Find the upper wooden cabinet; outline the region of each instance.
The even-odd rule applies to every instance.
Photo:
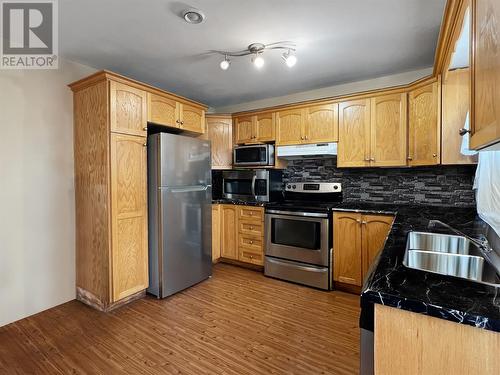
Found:
[[[392,225],[393,217],[384,215],[364,215],[359,213],[349,212],[335,212],[333,216],[334,218],[333,229],[335,234],[334,239],[334,280],[341,283],[348,284],[360,287],[362,284],[371,264],[383,246]]]
[[[160,95],[148,93],[148,121],[156,124],[165,125],[173,127],[178,127],[178,122],[177,122],[180,118],[180,103],[168,97]]]
[[[271,112],[261,113],[257,115],[249,116],[241,116],[235,118],[236,140],[236,144],[248,144],[270,142],[275,141],[275,114]]]
[[[370,99],[359,99],[340,103],[339,108],[339,138],[337,164],[340,167],[359,167],[370,166],[370,138],[371,104]]]
[[[411,166],[435,165],[440,163],[440,82],[438,81],[421,87],[409,92],[409,112],[408,145],[408,164]]]
[[[117,301],[147,288],[148,284],[148,235],[147,218],[148,214],[147,207],[147,169],[146,138],[119,134],[111,134],[111,160],[111,191],[112,249],[112,301]]]
[[[113,81],[109,81],[110,113],[111,131],[133,135],[146,136],[147,132],[147,96],[146,92],[126,84]]]
[[[203,108],[186,103],[180,102],[168,96],[167,94],[163,95],[151,93],[147,94],[148,121],[155,124],[176,128],[194,133],[204,134],[205,130],[205,112]]]
[[[500,141],[500,102],[499,98],[500,88],[500,2],[496,0],[472,0],[472,111],[472,131],[470,141],[471,149],[481,149]]]
[[[280,145],[298,144],[305,140],[304,134],[305,130],[306,112],[304,108],[297,108],[295,109],[284,110],[276,113],[276,126],[277,132],[276,143]]]
[[[407,157],[407,102],[405,93],[400,93],[375,97],[371,99],[371,145],[370,160],[371,166],[405,166]]]
[[[206,115],[206,132],[202,137],[211,141],[212,169],[230,169],[232,166],[232,146],[233,142],[232,135],[232,120],[230,116]]]

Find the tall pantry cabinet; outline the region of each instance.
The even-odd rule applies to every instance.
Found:
[[[69,85],[74,93],[74,138],[76,217],[76,275],[77,299],[104,312],[144,294],[148,284],[147,182],[147,94],[141,88],[106,73],[101,73]]]

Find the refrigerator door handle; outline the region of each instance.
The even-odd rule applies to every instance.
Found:
[[[251,188],[251,192],[254,197],[256,197],[255,187],[256,183],[257,176],[254,174],[252,178]]]
[[[205,191],[210,187],[207,185],[199,185],[197,186],[190,186],[175,188],[166,188],[166,190],[168,190],[172,192],[173,193],[185,193],[190,192]]]

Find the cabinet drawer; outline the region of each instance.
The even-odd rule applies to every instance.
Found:
[[[244,262],[250,263],[258,265],[263,265],[263,253],[261,252],[255,252],[251,250],[249,250],[245,248],[240,248],[239,251],[239,261]]]
[[[244,235],[241,234],[238,236],[239,240],[239,248],[243,248],[256,252],[262,252],[263,250],[263,241],[262,237],[258,236],[254,236]]]
[[[244,206],[239,208],[239,218],[242,219],[253,219],[263,221],[264,217],[264,211],[262,207],[256,207]]]
[[[244,219],[239,221],[239,233],[242,234],[257,236],[262,236],[263,234],[263,221],[247,220]]]

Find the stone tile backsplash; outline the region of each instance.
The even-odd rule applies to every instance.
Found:
[[[405,168],[356,168],[342,169],[336,168],[336,159],[309,159],[290,161],[288,166],[284,173],[284,182],[306,181],[342,182],[343,187],[343,201],[361,201],[382,203],[468,207],[475,206],[475,194],[472,189],[476,167],[472,165],[462,166],[444,166]]]

